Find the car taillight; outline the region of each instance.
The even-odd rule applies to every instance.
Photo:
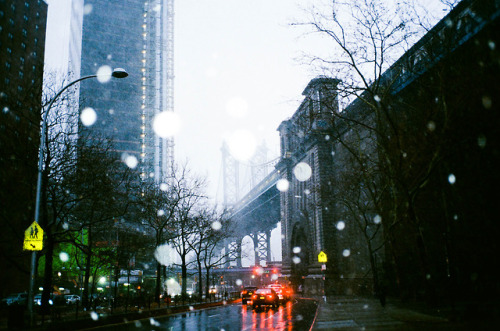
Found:
[[[267,296],[269,299],[273,299],[273,295],[269,295]]]
[[[257,295],[253,295],[252,298],[253,299],[257,299]]]
[[[242,294],[246,294],[248,292],[246,291],[242,291]]]

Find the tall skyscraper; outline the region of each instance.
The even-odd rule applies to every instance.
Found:
[[[158,182],[166,180],[171,173],[173,164],[173,140],[160,138],[153,131],[153,120],[156,114],[163,111],[173,111],[173,0],[86,0],[84,4],[82,37],[81,76],[97,73],[104,68],[124,68],[130,76],[123,80],[102,83],[97,80],[90,80],[80,85],[80,109],[91,107],[97,114],[97,121],[85,130],[94,130],[113,140],[117,151],[125,158],[132,157],[138,161],[137,169],[142,179],[153,179]]]

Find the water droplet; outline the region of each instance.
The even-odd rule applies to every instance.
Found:
[[[485,136],[481,134],[481,135],[478,136],[478,146],[481,148],[485,148],[486,146],[487,139],[486,136]]]
[[[103,65],[98,69],[96,74],[97,76],[97,80],[101,83],[106,83],[110,81],[112,76],[112,69],[111,67],[107,65]]]
[[[86,107],[81,113],[80,117],[81,121],[84,126],[91,126],[95,123],[97,119],[97,115],[94,109],[89,107]]]
[[[86,15],[90,14],[91,13],[93,9],[93,5],[91,4],[86,4],[85,6],[84,4],[84,9],[83,14]]]
[[[153,129],[156,134],[162,138],[167,138],[175,136],[180,130],[181,126],[181,121],[179,116],[175,113],[171,111],[164,111],[156,114],[153,120]]]
[[[325,138],[326,141],[329,141],[330,140],[330,136],[328,135],[326,135]]]
[[[67,262],[69,259],[69,255],[65,252],[61,252],[59,255],[60,260],[63,262]]]
[[[211,226],[213,230],[217,231],[221,229],[222,227],[222,226],[221,222],[217,221],[214,221]]]
[[[375,94],[374,99],[376,102],[380,102],[381,100],[381,99],[377,94],[376,96]]]
[[[165,192],[166,191],[168,190],[168,185],[165,183],[161,183],[160,186],[160,190]]]
[[[193,306],[189,306],[189,310],[192,311],[194,310],[194,307]]]
[[[97,321],[99,318],[98,312],[97,314],[94,310],[93,312],[90,313],[91,319],[95,321]]]
[[[295,264],[299,264],[301,261],[300,257],[296,256],[295,255],[292,259],[292,262]]]
[[[495,42],[491,40],[488,42],[488,45],[491,50],[495,50],[496,46]]]
[[[3,113],[8,113],[9,111],[9,107],[4,107],[3,109]]]
[[[305,189],[304,192],[305,195],[309,195],[311,193],[309,189]]]
[[[293,251],[294,254],[299,254],[301,251],[301,247],[295,246],[297,247],[294,247],[292,251]]]
[[[448,177],[448,180],[450,184],[455,184],[456,180],[456,178],[454,174],[450,174]]]
[[[150,318],[150,325],[155,326],[160,326],[160,323],[153,318]]]
[[[341,221],[339,221],[336,226],[337,229],[339,230],[343,230],[345,227],[345,222]]]
[[[427,129],[431,132],[432,132],[436,129],[436,125],[435,122],[431,121],[429,121],[427,125]]]
[[[237,286],[241,286],[243,283],[241,279],[237,279],[235,282]]]
[[[133,155],[129,155],[128,153],[123,153],[122,156],[122,160],[130,169],[134,169],[137,167],[138,163],[137,157]]]
[[[293,172],[297,180],[302,182],[305,181],[309,180],[312,174],[312,170],[310,166],[306,163],[304,162],[300,162],[294,167]]]
[[[288,191],[289,187],[289,183],[288,180],[284,179],[281,179],[277,181],[276,185],[277,189],[281,192],[285,192]]]
[[[157,211],[157,216],[161,216],[160,217],[164,215],[165,215],[165,211],[161,209]]]
[[[484,108],[487,109],[491,109],[492,105],[492,100],[490,96],[483,96],[482,99],[482,103]]]
[[[375,215],[373,219],[374,223],[376,224],[380,224],[382,220],[382,217],[379,215]]]
[[[344,249],[342,254],[343,254],[344,257],[346,257],[350,256],[350,249]]]

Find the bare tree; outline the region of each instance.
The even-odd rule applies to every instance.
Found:
[[[330,107],[332,115],[328,133],[337,149],[341,149],[359,172],[337,176],[338,182],[355,183],[362,189],[350,190],[353,195],[347,196],[344,191],[343,207],[362,225],[365,206],[359,205],[360,197],[369,203],[368,207],[383,218],[384,234],[392,252],[397,252],[394,243],[398,241],[396,229],[402,221],[406,223],[417,241],[413,247],[418,257],[420,268],[420,282],[429,286],[426,278],[429,273],[428,253],[415,203],[416,199],[426,186],[430,177],[442,160],[449,113],[444,99],[438,97],[438,104],[421,113],[421,107],[409,103],[409,96],[404,101],[401,90],[442,54],[443,46],[439,46],[439,53],[435,48],[436,42],[429,38],[413,46],[422,35],[429,30],[429,22],[421,20],[429,13],[423,12],[411,2],[362,0],[354,2],[333,1],[328,8],[313,8],[310,12],[310,22],[293,24],[310,27],[312,32],[325,37],[324,41],[332,44],[332,53],[325,56],[308,56],[304,57],[318,72],[340,78],[336,91],[340,97],[341,110],[337,111],[337,104],[322,104],[322,107]],[[433,129],[433,136],[422,145],[422,135],[430,119],[439,119],[439,131]],[[402,265],[394,255],[396,270]],[[408,122],[414,123],[414,127],[408,128]],[[372,264],[372,271],[376,274],[376,266]]]

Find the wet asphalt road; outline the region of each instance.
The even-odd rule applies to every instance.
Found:
[[[162,317],[144,319],[121,324],[109,325],[105,327],[96,328],[93,330],[118,330],[122,331],[131,330],[170,330],[175,331],[179,330],[183,331],[200,330],[200,331],[211,330],[309,330],[314,320],[317,306],[315,300],[299,299],[293,299],[285,304],[280,305],[278,309],[264,308],[257,310],[253,310],[250,305],[233,304],[221,306],[213,308],[183,313]]]

